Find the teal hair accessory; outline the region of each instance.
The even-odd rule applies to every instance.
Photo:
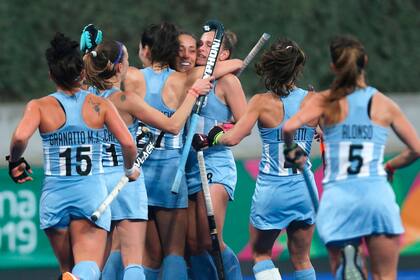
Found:
[[[89,24],[83,28],[80,40],[80,50],[84,53],[90,52],[91,51],[96,48],[96,46],[100,44],[101,43],[103,38],[103,34],[101,30],[97,29],[93,24]]]

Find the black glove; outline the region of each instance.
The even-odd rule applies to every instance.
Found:
[[[10,156],[8,155],[5,160],[9,162],[9,175],[15,183],[18,183],[18,180],[24,179],[30,176],[29,174],[31,174],[29,172],[31,168],[28,162],[22,157],[17,161],[15,162],[10,162]],[[22,164],[23,163],[25,163],[25,169],[21,174],[17,176],[13,176],[12,171],[15,168]]]
[[[207,148],[209,145],[209,141],[208,137],[204,134],[200,134],[196,133],[193,137],[192,144],[193,148],[197,151]]]
[[[213,146],[218,144],[218,141],[220,137],[224,134],[224,129],[220,126],[214,126],[208,133],[207,137],[208,137],[209,146]]]
[[[298,162],[303,156],[307,156],[307,155],[303,149],[298,145],[295,143],[292,144],[292,145],[288,147],[285,144],[283,151],[283,155],[284,153],[286,163],[291,166],[295,168],[299,168],[300,169],[301,167]]]

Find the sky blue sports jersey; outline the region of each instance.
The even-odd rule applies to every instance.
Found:
[[[386,128],[375,124],[371,121],[368,112],[368,105],[373,95],[377,90],[371,86],[364,88],[360,88],[346,97],[348,104],[348,114],[344,121],[328,127],[324,127],[326,165],[323,183],[325,185],[337,181],[353,178],[373,177],[386,175],[383,166],[383,158],[386,140],[388,133]]]
[[[44,171],[46,176],[88,176],[103,173],[102,162],[102,142],[104,135],[104,129],[94,129],[87,126],[82,116],[82,109],[86,96],[91,93],[81,90],[71,96],[60,92],[56,92],[50,95],[57,99],[65,112],[66,116],[66,120],[64,125],[55,131],[46,133],[40,133],[42,139],[44,155]]]
[[[262,155],[259,169],[261,173],[279,176],[286,176],[300,173],[300,171],[294,168],[290,168],[285,162],[283,153],[284,141],[282,130],[284,123],[294,115],[298,111],[303,100],[307,94],[307,91],[299,88],[294,88],[287,97],[282,97],[281,100],[283,102],[284,114],[283,120],[277,127],[271,128],[265,128],[258,125],[258,127],[262,141]],[[315,131],[315,127],[303,126],[296,131],[294,141],[296,143],[310,156],[311,146]],[[308,158],[307,166],[309,169],[311,165]]]
[[[104,144],[102,154],[102,158],[103,158],[102,162],[104,167],[117,166],[123,166],[123,155],[121,146],[119,142],[111,132],[107,129],[105,129],[104,134],[104,138],[103,140]],[[128,128],[134,140],[136,139],[136,135],[139,125],[137,120],[134,120],[132,124],[128,125]],[[121,90],[117,88],[112,88],[101,92],[100,97],[107,98],[116,92],[120,92]]]
[[[168,68],[163,70],[159,73],[153,71],[152,67],[148,67],[140,70],[143,74],[146,82],[146,94],[144,99],[146,103],[158,110],[164,114],[168,117],[170,117],[177,111],[170,108],[165,105],[162,99],[162,91],[167,80],[170,75],[174,70]],[[168,133],[164,133],[163,136],[159,137],[161,133],[159,129],[146,125],[154,135],[154,138],[156,142],[156,149],[177,149],[183,147],[183,129],[176,135]],[[147,143],[148,139],[144,138],[139,143]]]

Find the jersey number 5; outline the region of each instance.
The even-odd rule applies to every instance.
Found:
[[[347,169],[347,173],[351,175],[354,175],[359,173],[363,164],[363,158],[360,154],[355,152],[360,151],[363,149],[363,145],[361,144],[351,144],[350,146],[349,153],[349,157],[348,159],[351,163],[349,167]]]

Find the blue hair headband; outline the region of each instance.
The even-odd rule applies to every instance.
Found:
[[[119,63],[122,57],[123,53],[123,46],[121,42],[117,41],[115,42],[118,44],[119,48],[118,56],[117,57],[113,63],[115,65],[117,63]]]

